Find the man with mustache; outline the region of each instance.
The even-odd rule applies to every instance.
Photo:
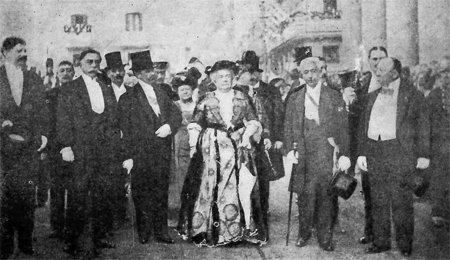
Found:
[[[39,153],[47,145],[47,137],[48,113],[45,105],[44,88],[41,78],[36,74],[26,70],[27,54],[26,43],[23,39],[16,37],[9,37],[4,40],[1,50],[5,63],[0,69],[0,108],[1,168],[4,182],[1,188],[0,219],[0,259],[8,259],[14,253],[14,235],[16,230],[18,234],[18,248],[23,254],[30,255],[34,253],[32,245],[32,235],[34,227],[35,187],[38,179]]]
[[[66,222],[66,238],[67,246],[63,249],[67,253],[73,255],[78,253],[80,249],[78,241],[86,225],[89,225],[88,232],[89,241],[87,255],[89,257],[98,255],[101,248],[115,248],[114,244],[106,240],[106,233],[110,230],[112,218],[111,219],[112,181],[121,171],[119,153],[120,131],[117,118],[117,100],[110,88],[102,81],[99,68],[101,57],[98,51],[89,49],[80,53],[80,66],[83,74],[78,78],[65,84],[62,88],[58,97],[56,128],[57,140],[64,148],[60,151],[63,160],[73,164],[73,172],[68,191]]]
[[[50,211],[51,209],[50,222],[52,231],[48,238],[54,238],[63,239],[64,219],[64,197],[70,174],[70,169],[67,164],[64,164],[62,160],[59,152],[61,149],[56,141],[56,115],[57,99],[61,89],[61,85],[65,84],[73,79],[75,73],[74,68],[71,62],[64,60],[59,64],[56,75],[57,79],[58,79],[54,87],[46,90],[46,101],[50,114],[50,141],[47,149],[50,171],[51,184],[50,195]]]
[[[112,189],[114,199],[111,201],[113,218],[114,218],[112,230],[115,226],[116,230],[126,222],[126,218],[127,204],[125,184],[127,179],[124,172],[120,172],[112,178],[113,191]],[[121,96],[130,89],[124,85],[125,70],[120,51],[105,54],[105,59],[107,66],[105,70],[108,77],[111,82],[111,87],[118,103]]]

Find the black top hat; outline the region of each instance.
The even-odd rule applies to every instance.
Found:
[[[254,71],[263,72],[263,70],[259,68],[259,58],[253,50],[248,50],[250,51],[245,51],[242,55],[242,67],[251,71]]]
[[[167,70],[168,66],[169,63],[167,62],[154,62],[153,65],[154,69],[157,70]]]
[[[310,46],[306,46],[302,47],[295,47],[294,50],[294,63],[295,61],[298,65],[303,59],[309,58],[307,57],[312,57],[312,47]]]
[[[105,54],[105,59],[107,66],[105,69],[113,69],[122,68],[124,65],[121,58],[121,53],[118,51],[114,52],[113,52]]]
[[[342,88],[351,87],[355,89],[358,78],[358,73],[356,70],[353,70],[349,71],[345,71],[338,74],[341,81]]]
[[[53,59],[51,58],[47,58],[46,63],[46,67],[48,68],[49,67],[53,67]]]
[[[151,59],[150,51],[148,50],[146,51],[145,51],[133,53],[130,54],[130,58],[132,62],[132,66],[131,70],[136,71],[148,69],[153,69],[153,63]]]

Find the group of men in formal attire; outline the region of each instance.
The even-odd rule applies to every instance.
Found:
[[[160,82],[149,51],[131,53],[132,71],[137,80],[132,88],[124,85],[125,71],[120,52],[107,53],[105,73],[100,72],[101,54],[91,48],[80,54],[81,75],[74,80],[74,66],[66,60],[58,65],[55,79],[46,79],[53,87],[45,93],[42,79],[26,70],[26,42],[18,37],[9,37],[3,42],[2,54],[6,63],[0,67],[1,172],[2,177],[0,250],[2,259],[10,257],[14,250],[14,231],[18,232],[18,246],[21,252],[28,255],[33,254],[32,240],[34,224],[35,190],[41,154],[45,150],[52,165],[51,206],[52,237],[65,240],[65,253],[75,255],[83,250],[81,234],[88,233],[87,254],[96,257],[102,248],[115,248],[108,236],[119,223],[125,223],[127,215],[126,182],[130,183],[139,242],[146,245],[152,235],[156,241],[170,244],[175,242],[169,235],[167,221],[172,138],[181,124],[181,113],[173,102],[173,92]],[[337,194],[330,192],[329,180],[333,177],[333,168],[354,173],[354,168],[361,169],[366,219],[365,234],[359,241],[364,244],[370,243],[366,253],[378,253],[391,249],[391,216],[393,220],[397,245],[404,256],[411,255],[414,229],[413,190],[404,182],[415,172],[426,169],[430,163],[430,117],[423,97],[401,76],[402,66],[399,60],[388,57],[384,47],[374,47],[369,52],[370,72],[363,75],[356,85],[342,87],[341,93],[332,88],[326,78],[326,64],[323,59],[312,57],[311,48],[304,48],[296,60],[301,79],[286,95],[283,103],[280,91],[260,80],[259,59],[253,51],[246,52],[241,69],[249,71],[252,76],[246,88],[240,88],[250,97],[260,99],[273,135],[263,146],[285,151],[297,165],[292,173],[289,189],[298,195],[299,231],[296,246],[305,247],[315,228],[319,245],[323,250],[334,251],[333,231],[337,216]],[[262,175],[258,180],[261,204],[262,223],[268,228],[269,192],[270,180]]]

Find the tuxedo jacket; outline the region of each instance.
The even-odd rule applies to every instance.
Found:
[[[75,174],[86,177],[93,174],[85,169],[91,169],[93,154],[93,148],[101,148],[102,152],[102,156],[110,162],[110,169],[102,174],[118,174],[121,166],[120,155],[120,132],[117,114],[117,102],[111,87],[102,82],[99,83],[103,94],[105,108],[101,115],[104,119],[100,125],[94,125],[94,119],[95,113],[92,109],[87,87],[82,76],[63,85],[59,91],[56,112],[56,131],[57,141],[61,147],[71,147],[75,157],[74,164]],[[93,133],[98,131],[99,128],[102,133],[105,141],[100,142]]]
[[[138,83],[131,89],[121,96],[119,101],[120,125],[123,132],[123,159],[134,159],[134,165],[143,166],[148,162],[148,158],[153,157],[162,153],[169,153],[166,157],[170,158],[170,150],[172,136],[176,133],[182,122],[181,112],[171,100],[163,88],[158,84],[152,85],[155,93],[160,110],[160,117],[157,116],[149,103],[142,86]],[[172,135],[165,138],[159,138],[154,134],[163,124],[168,124],[171,129]]]
[[[399,88],[397,103],[396,122],[396,139],[398,139],[404,153],[397,155],[406,160],[414,160],[419,157],[430,158],[430,122],[429,113],[423,95],[405,80],[402,77]],[[358,144],[358,156],[367,156],[370,145],[370,139],[367,137],[371,112],[374,104],[382,88],[367,94],[367,103],[360,117]]]
[[[283,141],[283,134],[284,128],[283,124],[284,120],[284,107],[280,92],[277,88],[270,86],[266,83],[260,80],[260,85],[258,89],[256,89],[256,94],[260,99],[269,120],[270,139],[273,141]]]
[[[330,137],[334,138],[335,142],[339,147],[340,155],[349,156],[349,140],[347,128],[348,128],[348,115],[341,94],[337,91],[322,85],[320,96],[319,107],[319,114],[320,124],[323,128],[327,139]],[[294,141],[298,144],[297,150],[298,154],[298,162],[296,174],[306,175],[306,158],[304,130],[305,98],[309,98],[306,95],[306,85],[301,85],[298,91],[292,93],[287,102],[286,107],[284,130],[284,146],[287,152],[292,151]],[[300,192],[302,185],[294,182],[292,186],[295,192]],[[332,160],[332,154],[329,159]],[[332,170],[330,169],[330,177]]]
[[[31,158],[16,157],[17,160],[22,160],[19,164],[32,173],[36,173],[38,160],[38,154],[34,152],[42,145],[41,135],[48,136],[48,110],[45,101],[45,89],[43,85],[42,80],[38,75],[32,72],[23,70],[23,89],[22,98],[20,106],[16,104],[12,95],[11,89],[7,75],[5,66],[0,66],[0,121],[2,124],[5,120],[9,120],[13,123],[13,127],[1,127],[1,150],[2,156],[10,156],[17,146],[17,144],[13,143],[8,136],[10,134],[19,134],[26,140],[24,146]],[[8,170],[5,164],[2,170]]]

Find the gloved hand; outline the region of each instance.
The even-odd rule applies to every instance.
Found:
[[[423,170],[428,168],[430,163],[430,159],[425,158],[421,157],[419,159],[418,157],[417,164],[416,168]]]
[[[368,171],[367,166],[367,160],[365,156],[359,156],[357,160],[357,164],[360,169],[364,171]]]
[[[269,150],[271,148],[272,144],[270,140],[271,139],[265,138],[264,141],[265,150]]]
[[[338,166],[339,170],[344,171],[348,170],[350,168],[351,164],[350,160],[349,158],[345,156],[341,156],[338,161]]]
[[[1,127],[4,127],[8,126],[12,127],[13,125],[13,123],[9,120],[5,120],[4,122],[3,120]]]
[[[43,150],[46,146],[48,142],[48,140],[46,136],[41,135],[41,145],[39,149],[37,151],[39,152]]]
[[[71,148],[72,147],[67,147],[63,148],[60,152],[62,155],[62,159],[65,161],[70,162],[74,161],[74,154]]]
[[[276,141],[274,147],[276,149],[281,149],[283,146],[283,142],[279,141]]]
[[[165,124],[161,126],[155,133],[158,137],[163,138],[167,137],[169,135],[172,133],[170,126],[171,125]]]
[[[356,98],[356,94],[354,88],[350,87],[348,87],[344,89],[342,93],[343,99],[345,101],[346,105],[350,105]]]
[[[133,159],[128,159],[124,161],[122,165],[123,168],[127,170],[127,174],[131,174],[130,173],[133,167]]]

